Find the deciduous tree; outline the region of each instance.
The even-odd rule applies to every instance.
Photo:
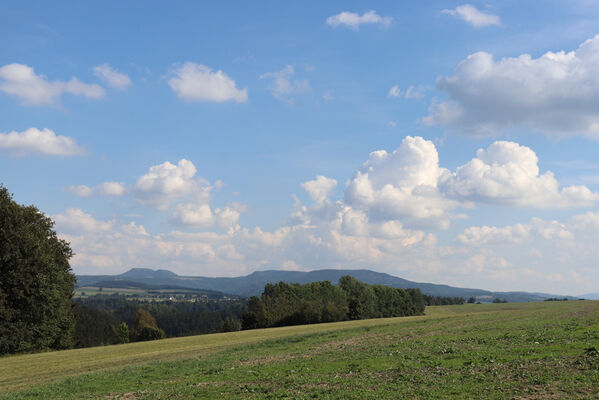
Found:
[[[71,300],[76,279],[69,265],[69,260],[73,254],[68,243],[58,238],[53,228],[53,221],[33,206],[24,206],[16,203],[6,188],[0,184],[0,354],[69,348],[73,343],[74,319]]]

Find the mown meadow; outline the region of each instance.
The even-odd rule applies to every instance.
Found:
[[[583,301],[486,304],[427,307],[425,316],[378,319],[252,330],[74,350],[4,357],[0,359],[0,399],[54,398],[151,399],[221,398],[278,399],[338,398],[343,399],[453,398],[462,399],[494,399],[599,398],[599,302]]]

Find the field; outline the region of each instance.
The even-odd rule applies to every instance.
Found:
[[[107,287],[86,286],[76,288],[74,296],[75,299],[82,299],[93,298],[97,296],[121,296],[121,298],[142,301],[164,301],[168,300],[175,301],[204,301],[210,299],[229,299],[230,297],[217,292],[201,290],[181,288],[157,288],[123,287]]]
[[[159,341],[0,358],[0,398],[59,398],[64,399],[95,398],[109,399],[264,398],[382,399],[415,398],[512,399],[599,398],[599,302],[583,301],[493,304],[428,307],[425,316],[347,322],[257,330],[171,339]]]

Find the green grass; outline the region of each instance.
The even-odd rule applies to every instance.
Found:
[[[158,399],[215,398],[294,398],[384,399],[415,398],[503,399],[510,398],[599,398],[599,302],[572,301],[516,304],[500,304],[429,307],[426,316],[349,322],[269,329],[171,339],[162,341],[0,358],[0,398],[58,398],[65,399],[96,398]]]

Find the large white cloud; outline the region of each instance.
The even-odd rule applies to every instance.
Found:
[[[554,208],[558,207],[591,206],[599,201],[599,194],[592,192],[585,186],[571,186],[560,189],[557,181],[550,171],[540,175],[537,156],[531,149],[513,142],[496,141],[485,150],[479,149],[476,157],[466,164],[457,168],[455,173],[441,177],[440,182],[440,188],[450,198],[486,203]]]
[[[36,74],[32,67],[22,64],[13,63],[0,67],[0,90],[12,96],[19,98],[23,105],[52,105],[56,104],[63,93],[95,99],[101,98],[105,96],[105,90],[100,86],[96,84],[86,84],[74,77],[67,81],[48,81],[45,76]]]
[[[373,220],[399,219],[410,225],[448,227],[451,211],[458,205],[455,201],[444,198],[437,188],[440,177],[449,174],[447,170],[439,167],[439,159],[437,151],[433,143],[420,137],[406,137],[399,148],[390,153],[384,150],[372,152],[368,161],[357,171],[349,182],[345,192],[345,202],[355,208],[366,211]]]
[[[221,70],[214,72],[207,66],[190,62],[186,63],[172,71],[172,76],[168,82],[172,90],[181,98],[188,101],[199,101],[222,102],[226,101],[245,102],[248,100],[247,87],[241,90],[236,87],[236,82]]]
[[[379,24],[386,28],[390,26],[392,19],[391,17],[383,17],[375,12],[373,9],[361,15],[351,12],[344,11],[333,16],[327,18],[327,24],[333,27],[337,27],[341,25],[353,30],[358,30],[360,25],[371,24]]]
[[[15,155],[42,154],[56,156],[64,156],[85,154],[86,152],[83,148],[77,145],[75,139],[66,136],[58,135],[51,130],[46,128],[41,130],[37,128],[30,128],[22,132],[13,131],[8,133],[0,133],[0,149]]]
[[[110,86],[118,89],[123,90],[127,88],[132,85],[132,81],[128,75],[117,71],[117,70],[110,65],[106,63],[93,67],[94,74],[100,78]]]
[[[493,134],[504,129],[516,127],[529,127],[537,131],[561,136],[573,134],[580,134],[599,140],[599,76],[597,72],[599,65],[599,34],[581,44],[574,52],[548,52],[537,59],[525,54],[512,58],[506,58],[496,61],[491,54],[484,52],[474,53],[458,64],[453,76],[437,79],[437,89],[448,95],[448,100],[432,102],[428,116],[423,119],[425,123],[450,127],[465,133],[475,135]]]
[[[347,204],[368,214],[370,219],[380,221],[396,219],[411,227],[430,227],[447,228],[452,218],[460,217],[454,211],[459,207],[470,207],[477,204],[489,204],[543,208],[589,207],[599,202],[599,194],[583,186],[560,187],[558,182],[550,171],[540,174],[537,155],[531,149],[513,142],[496,141],[487,148],[478,150],[477,157],[452,172],[439,166],[439,158],[435,144],[420,137],[406,137],[398,148],[391,153],[383,150],[372,152],[369,159],[354,175],[348,183],[344,197]]]
[[[497,16],[484,11],[480,11],[475,7],[469,4],[465,4],[452,9],[448,9],[442,10],[442,13],[458,17],[468,23],[477,28],[482,27],[493,25],[500,26],[500,18]]]
[[[133,187],[133,191],[136,198],[142,204],[153,207],[159,210],[166,210],[173,201],[177,200],[189,195],[192,195],[200,200],[209,199],[211,186],[204,178],[195,178],[197,170],[192,162],[182,158],[177,165],[167,162],[150,167],[148,172],[139,178]]]

